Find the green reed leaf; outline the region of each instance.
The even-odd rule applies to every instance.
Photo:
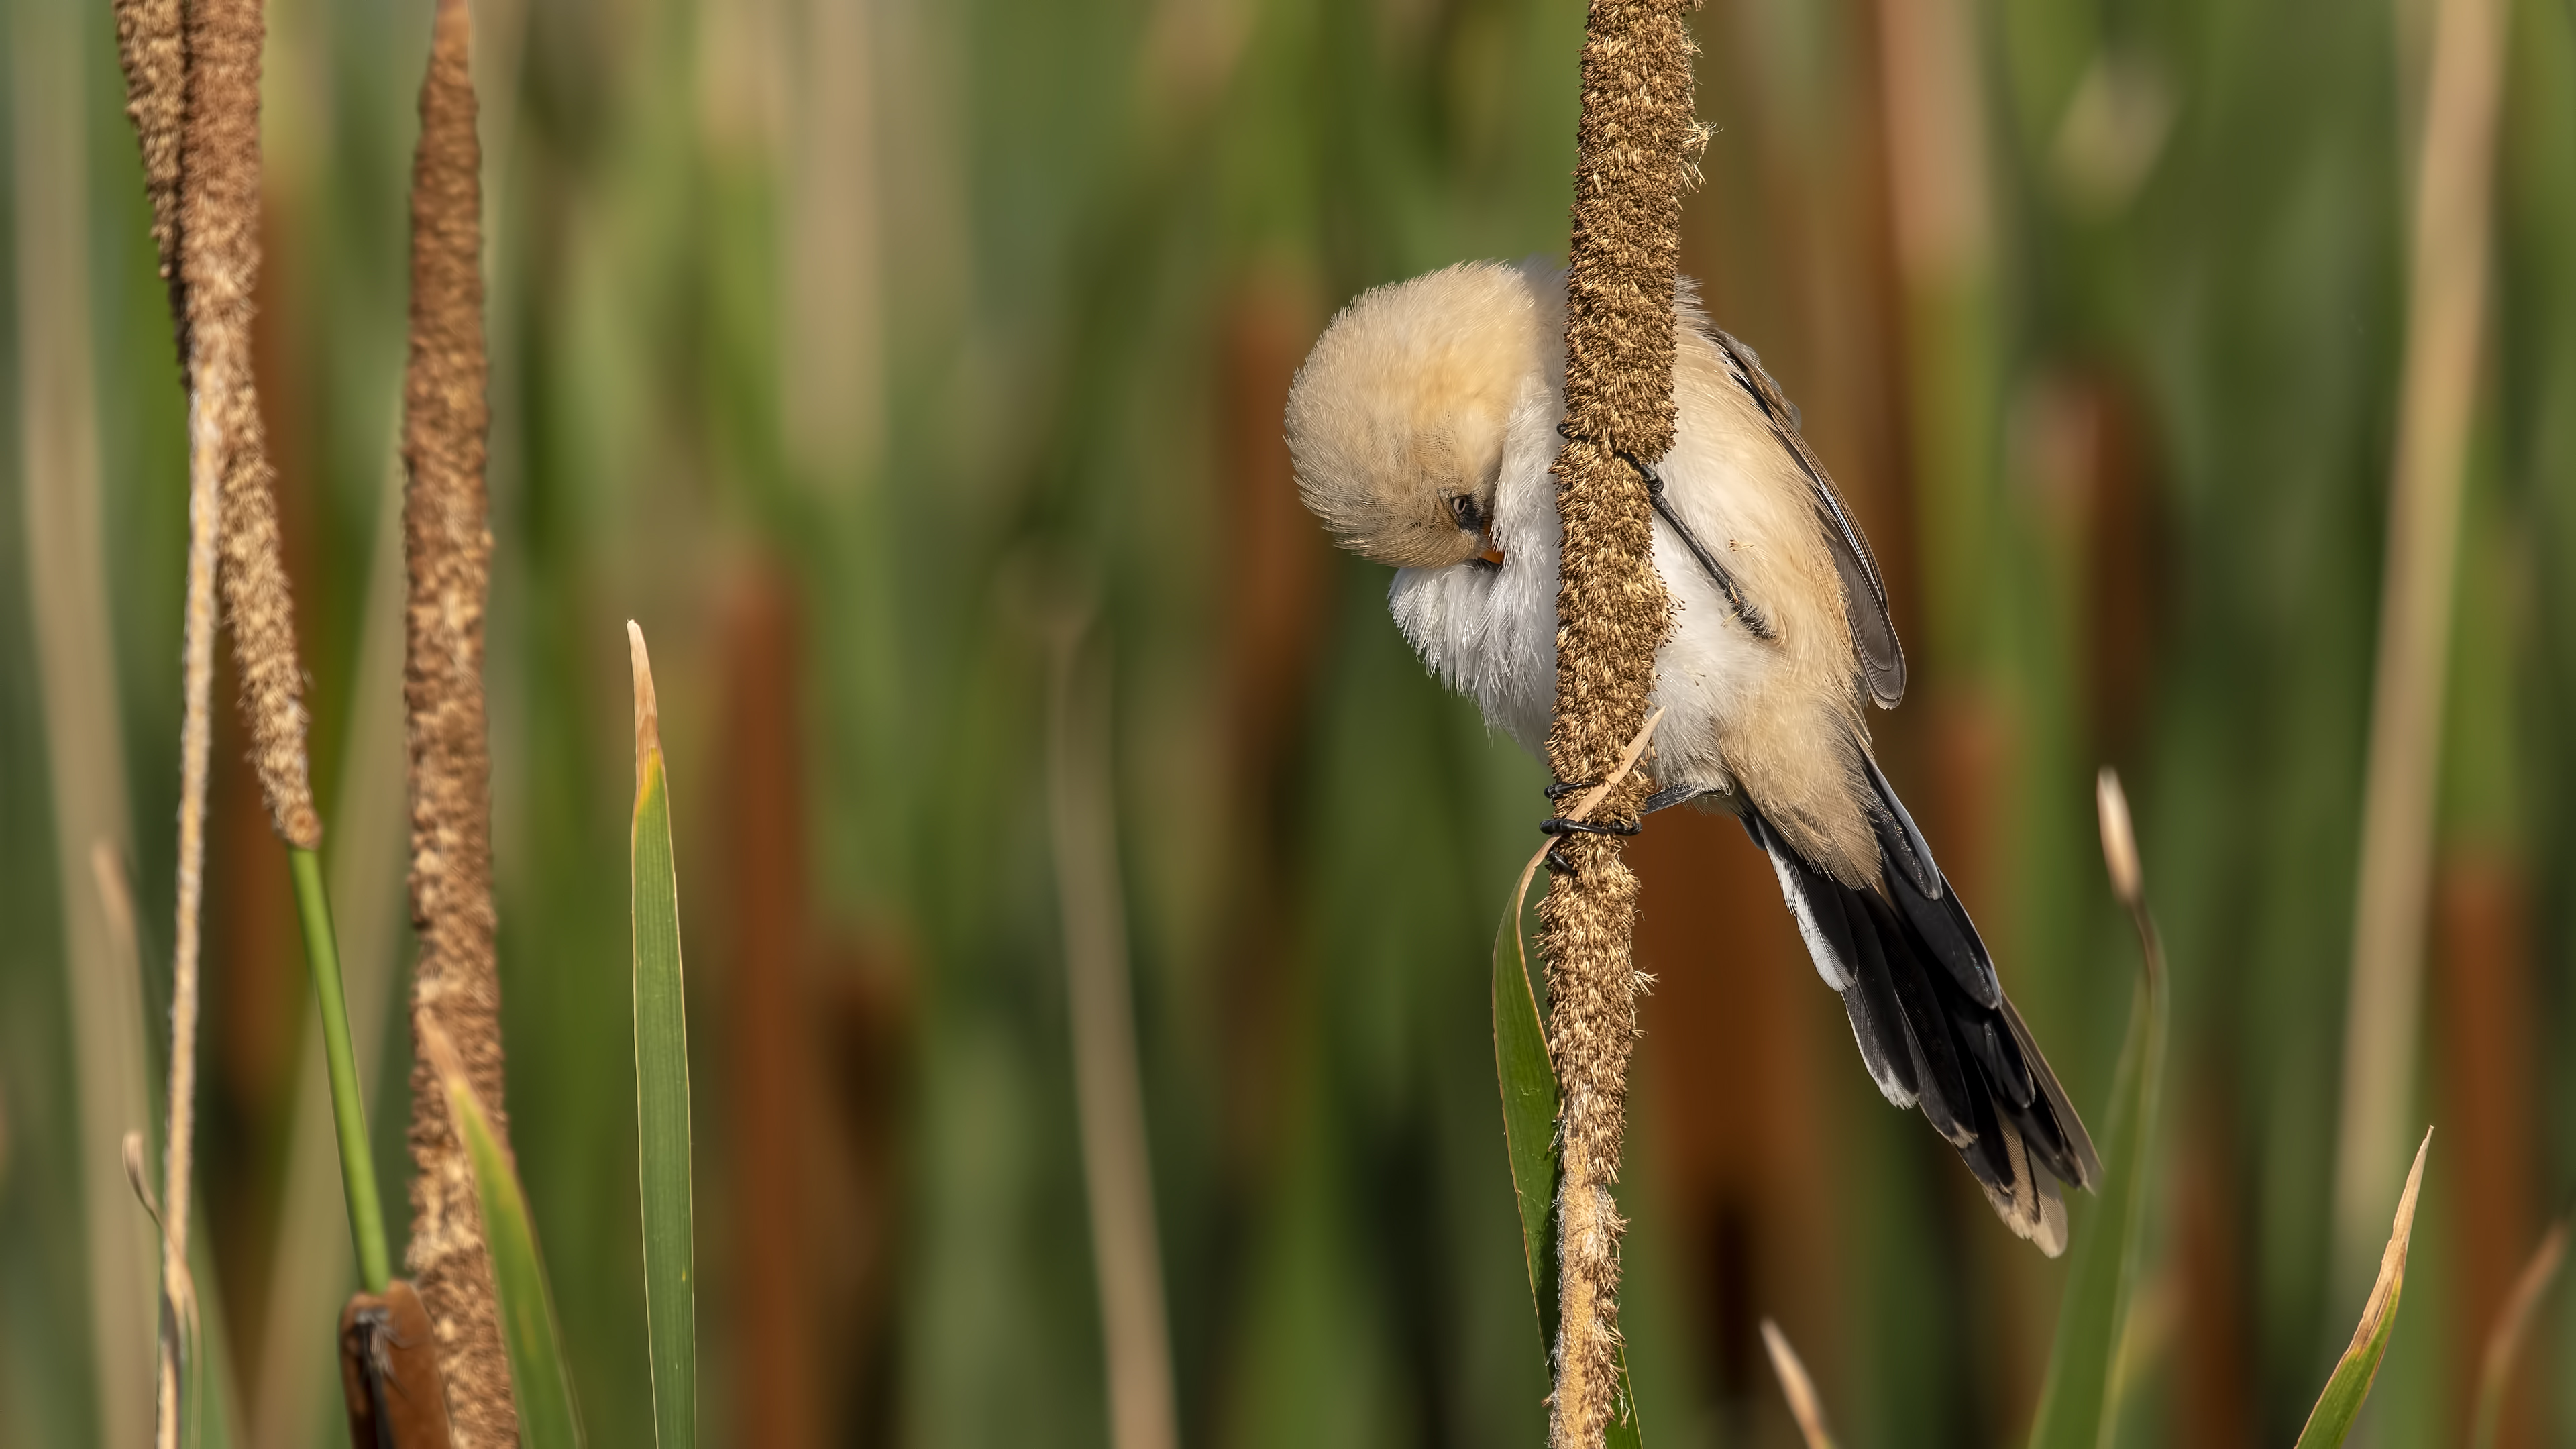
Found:
[[[628,623],[634,690],[637,785],[631,829],[631,911],[634,969],[633,1000],[642,1226],[648,1343],[657,1442],[661,1449],[692,1449],[696,1442],[696,1382],[691,1120],[684,991],[675,868],[664,757],[658,740],[658,712],[649,659],[639,627]]]
[[[582,1438],[554,1305],[523,1190],[510,1155],[498,1139],[451,1043],[434,1024],[423,1023],[422,1042],[448,1098],[452,1118],[474,1172],[519,1421],[521,1449],[579,1449]]]

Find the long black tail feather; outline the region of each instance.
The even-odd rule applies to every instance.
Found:
[[[2066,1244],[2058,1182],[2091,1189],[2102,1175],[2099,1159],[2080,1120],[2000,984],[1985,945],[1883,774],[1868,765],[1883,869],[1876,890],[1847,887],[1805,859],[1748,803],[1741,814],[1749,834],[1770,859],[1818,972],[1842,998],[1862,1057],[1883,1095],[1898,1107],[1916,1107],[1960,1155],[2005,1223],[2055,1257]]]

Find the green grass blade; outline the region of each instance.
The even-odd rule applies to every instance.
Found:
[[[554,1305],[524,1194],[510,1156],[492,1129],[450,1041],[435,1026],[424,1023],[421,1042],[445,1089],[454,1123],[474,1171],[520,1426],[520,1449],[579,1449],[582,1440]]]
[[[334,926],[318,852],[292,847],[288,848],[307,957],[321,1021],[329,1086],[350,1228],[363,1286],[370,1293],[383,1294],[390,1277],[390,1259],[365,1111],[359,1088]]]
[[[664,757],[659,744],[657,704],[643,635],[632,621],[628,626],[634,680],[637,784],[631,832],[634,1033],[646,1313],[657,1442],[661,1449],[694,1449],[696,1428],[696,1390],[690,1100],[683,980],[675,872]]]
[[[2417,1152],[2400,1199],[2377,1278],[2350,1343],[2335,1368],[2297,1442],[2297,1449],[2335,1449],[2344,1442],[2366,1399],[2391,1337],[2401,1292],[2413,1218],[2431,1134],[2429,1129]]]
[[[1492,992],[1493,1028],[1508,1155],[1520,1214],[1525,1256],[1542,1353],[1552,1357],[1559,1315],[1557,1256],[1555,1250],[1555,1196],[1559,1172],[1554,1139],[1558,1091],[1529,974],[1521,916],[1531,873],[1523,872],[1496,936],[1493,957]],[[1623,1347],[1615,1416],[1603,1435],[1605,1449],[1642,1449],[1642,1430]]]
[[[2108,1444],[2117,1407],[2109,1391],[2136,1272],[2140,1225],[2146,1197],[2143,1171],[2160,1084],[2165,1005],[2161,992],[2141,982],[2117,1073],[2108,1149],[2104,1154],[2105,1196],[2076,1245],[2031,1440],[2032,1449],[2095,1449]]]
[[[2137,1270],[2146,1195],[2146,1168],[2160,1095],[2168,1009],[2160,939],[2146,910],[2126,803],[2115,776],[2104,771],[2099,796],[2106,859],[2116,894],[2129,911],[2139,936],[2143,967],[2115,1080],[2101,1204],[2077,1242],[2030,1442],[2033,1449],[2103,1449],[2110,1444],[2119,1407],[2112,1383]]]
[[[1543,1353],[1553,1345],[1558,1308],[1554,1243],[1554,1206],[1558,1168],[1553,1142],[1559,1090],[1546,1049],[1544,1030],[1528,975],[1521,911],[1528,878],[1524,875],[1497,933],[1493,954],[1492,999],[1494,1040],[1509,1163],[1518,1203],[1526,1263]]]

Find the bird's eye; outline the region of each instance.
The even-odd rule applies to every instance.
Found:
[[[1461,529],[1473,532],[1482,530],[1481,512],[1473,496],[1461,495],[1449,499],[1449,506]]]

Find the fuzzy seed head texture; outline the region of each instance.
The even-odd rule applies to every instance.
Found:
[[[1651,561],[1652,510],[1641,476],[1620,455],[1651,460],[1669,450],[1673,435],[1674,296],[1682,198],[1693,176],[1692,43],[1683,22],[1690,0],[1593,0],[1579,73],[1582,101],[1567,287],[1566,444],[1557,461],[1562,537],[1555,711],[1546,753],[1559,782],[1603,780],[1645,717],[1657,651],[1669,631],[1668,601]],[[1560,1325],[1550,1439],[1555,1449],[1595,1449],[1619,1408],[1618,1251],[1624,1228],[1612,1195],[1623,1148],[1627,1067],[1637,1027],[1631,938],[1638,887],[1612,836],[1574,835],[1561,848],[1573,869],[1555,875],[1539,916],[1552,998],[1548,1047],[1561,1084]],[[1623,781],[1595,814],[1602,819],[1632,819],[1650,785],[1641,773]]]
[[[184,15],[184,121],[180,147],[176,234],[186,370],[196,416],[194,447],[209,450],[219,498],[222,591],[241,682],[241,706],[252,741],[252,758],[276,832],[297,848],[318,848],[323,831],[311,798],[291,592],[282,560],[277,508],[253,372],[252,320],[261,257],[258,234],[260,197],[259,102],[264,25],[259,0],[201,0]],[[151,186],[155,138],[136,111]]]
[[[421,132],[412,191],[412,293],[404,420],[406,605],[405,695],[411,798],[411,902],[419,949],[412,1005],[414,1042],[433,1027],[451,1041],[501,1140],[507,1144],[490,851],[490,772],[482,675],[491,542],[485,484],[487,409],[480,262],[479,152],[464,0],[439,0],[421,103]],[[461,1449],[495,1449],[517,1441],[517,1422],[473,1175],[425,1051],[416,1056],[408,1141],[416,1167],[409,1263],[440,1343],[454,1443]]]
[[[179,313],[178,272],[180,191],[183,118],[186,104],[186,47],[181,0],[116,0],[114,11],[121,65],[127,82],[127,113],[138,135],[160,274],[170,286],[174,315]]]

